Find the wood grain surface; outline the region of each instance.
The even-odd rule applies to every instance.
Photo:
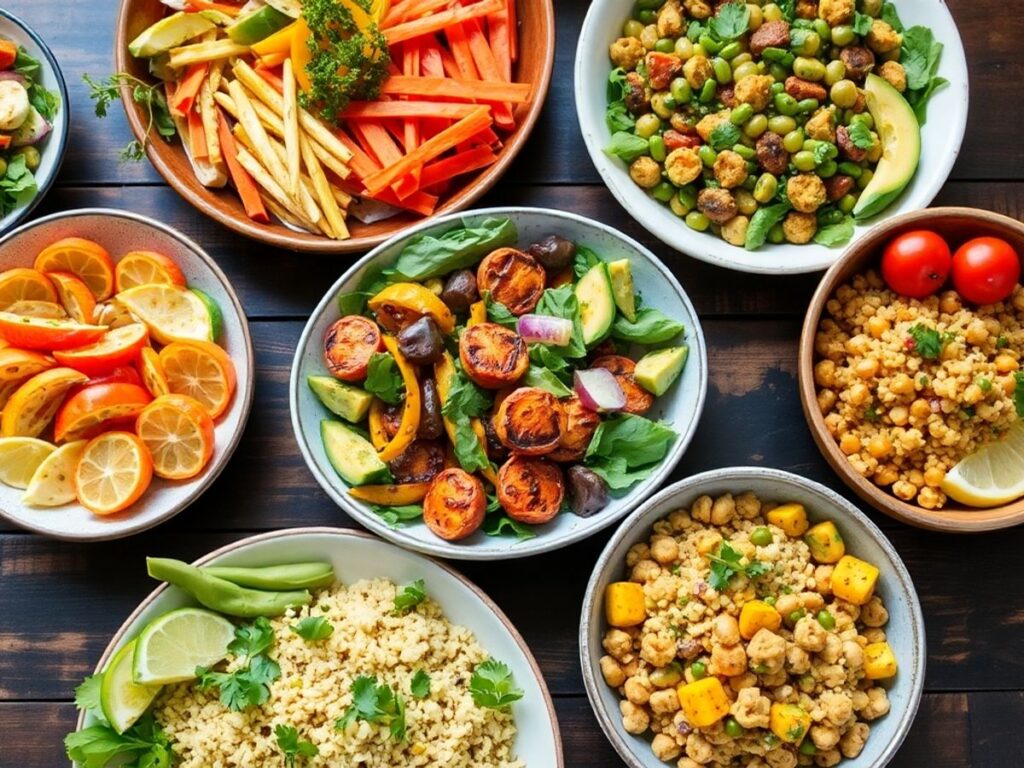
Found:
[[[0,768],[48,768],[65,764],[60,740],[75,722],[71,688],[91,670],[112,633],[153,585],[144,575],[143,555],[156,554],[190,559],[251,533],[296,525],[355,525],[321,492],[299,456],[287,415],[286,386],[293,349],[310,310],[353,258],[297,255],[264,248],[234,235],[191,209],[146,163],[120,164],[116,156],[131,136],[117,104],[104,123],[93,117],[82,73],[102,76],[111,72],[116,1],[68,4],[52,0],[9,0],[3,5],[41,32],[61,62],[71,93],[71,144],[57,184],[37,212],[103,204],[155,216],[198,240],[221,264],[238,290],[251,321],[258,365],[256,399],[243,442],[226,471],[202,500],[167,525],[126,541],[87,545],[60,543],[0,526]],[[558,30],[555,75],[541,119],[521,158],[483,202],[490,205],[526,204],[570,210],[611,224],[651,247],[676,272],[702,317],[709,347],[711,375],[709,397],[699,431],[674,479],[713,467],[753,464],[785,468],[846,491],[816,449],[803,421],[795,379],[800,321],[819,276],[773,279],[728,273],[686,258],[656,243],[618,206],[600,182],[582,146],[572,101],[572,60],[586,0],[555,2]],[[925,697],[909,738],[892,765],[902,768],[1016,768],[1024,763],[1024,657],[1024,594],[1016,563],[1024,546],[1024,529],[963,538],[912,529],[871,512],[906,561],[925,609],[929,653]],[[515,563],[458,565],[510,615],[532,647],[554,695],[569,767],[605,768],[622,765],[597,726],[583,691],[576,638],[582,592],[607,533],[562,552]],[[971,110],[966,140],[952,177],[937,201],[1024,216],[1024,145],[1018,140],[1024,102],[1015,95],[1024,76],[1024,20],[1002,0],[949,0],[967,49],[971,80]]]

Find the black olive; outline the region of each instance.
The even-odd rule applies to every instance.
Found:
[[[530,246],[528,252],[548,270],[558,271],[567,267],[573,262],[576,252],[576,247],[573,242],[557,235],[551,235]]]
[[[424,316],[399,331],[397,338],[399,348],[403,355],[412,363],[418,365],[432,364],[438,361],[444,353],[444,347],[443,338],[440,330],[435,321],[429,317]]]
[[[567,473],[570,488],[571,504],[574,513],[581,517],[589,517],[604,508],[608,502],[608,490],[605,481],[598,475],[592,471],[580,465],[576,465],[569,468]]]
[[[468,310],[471,304],[480,300],[475,272],[465,269],[452,273],[446,280],[441,296],[442,301],[453,311],[460,312]]]
[[[421,410],[420,421],[417,436],[424,439],[438,439],[444,431],[440,400],[434,380],[430,378],[423,378],[421,388]]]

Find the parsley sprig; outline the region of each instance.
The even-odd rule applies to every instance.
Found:
[[[228,651],[242,661],[232,672],[217,672],[205,667],[197,667],[198,687],[203,691],[218,688],[220,700],[229,710],[240,711],[264,704],[270,697],[270,684],[281,676],[281,670],[277,663],[266,654],[274,646],[274,635],[272,626],[266,618],[260,617],[254,623],[236,627],[235,638],[228,646]]]
[[[343,715],[335,723],[336,729],[344,729],[354,722],[361,721],[388,726],[392,739],[398,742],[405,740],[406,731],[404,699],[385,683],[378,683],[376,676],[359,676],[354,680],[351,688],[353,700]]]
[[[771,565],[754,560],[745,565],[741,563],[742,555],[727,542],[722,541],[716,554],[707,556],[711,564],[709,584],[714,590],[721,591],[727,588],[731,579],[737,575],[742,574],[751,579],[756,579],[771,570]]]
[[[121,86],[130,86],[132,100],[142,107],[147,118],[147,122],[143,140],[134,139],[121,151],[121,160],[140,161],[145,155],[145,149],[154,130],[163,138],[169,141],[176,133],[175,125],[162,90],[162,82],[147,83],[126,72],[119,72],[98,81],[94,79],[87,73],[83,74],[83,79],[89,88],[89,98],[96,102],[94,107],[96,116],[102,118],[107,116],[109,104],[119,99]]]
[[[524,694],[522,690],[515,687],[512,673],[509,667],[504,663],[495,659],[489,659],[476,666],[470,681],[469,689],[475,704],[480,708],[505,709],[514,702],[522,698]]]
[[[945,345],[957,338],[950,332],[943,333],[919,323],[910,328],[908,332],[910,336],[907,346],[918,354],[924,359],[939,359]]]
[[[294,727],[283,724],[278,724],[275,729],[275,734],[278,745],[284,756],[284,764],[286,768],[294,768],[297,759],[316,757],[319,753],[319,748],[311,742],[299,738],[298,730]]]

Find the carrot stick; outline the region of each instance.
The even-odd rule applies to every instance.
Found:
[[[474,105],[465,103],[418,101],[393,101],[351,102],[338,116],[343,119],[369,119],[392,118],[435,118],[460,119],[468,115],[475,109]]]
[[[227,119],[222,111],[218,109],[218,131],[222,152],[229,170],[233,182],[245,209],[246,213],[252,220],[263,223],[269,223],[269,217],[263,203],[258,187],[252,178],[239,163],[237,157],[237,148],[234,137],[228,127]]]
[[[377,172],[363,180],[364,185],[371,194],[381,191],[414,169],[438,157],[445,152],[453,148],[461,141],[489,126],[492,120],[489,108],[481,106],[470,115],[460,120],[418,147],[395,163]]]
[[[513,62],[518,61],[518,26],[517,17],[516,0],[505,0],[506,11],[508,18],[509,45],[510,57]]]
[[[186,5],[189,9],[196,11],[218,11],[233,17],[237,17],[240,13],[241,7],[223,3],[211,2],[207,0],[187,0]]]
[[[169,104],[170,108],[179,112],[184,115],[190,112],[198,95],[202,83],[207,75],[209,66],[207,62],[193,64],[188,67],[175,92],[173,102]]]
[[[445,77],[454,79],[458,79],[462,77],[457,63],[451,52],[446,48],[441,48],[440,53]]]
[[[482,79],[477,69],[463,25],[459,24],[453,24],[444,30],[452,56],[457,66],[461,78],[467,80],[478,80]]]
[[[402,152],[382,123],[378,122],[360,121],[352,124],[351,128],[360,145],[379,162],[382,167],[387,167],[399,161],[402,156]]]
[[[510,46],[510,31],[507,8],[487,17],[488,37],[491,49],[503,75],[501,79],[511,82],[512,78],[512,62]]]
[[[381,93],[389,95],[403,95],[429,98],[446,97],[475,103],[479,101],[496,102],[527,103],[530,99],[532,88],[531,84],[507,83],[487,80],[473,81],[454,78],[420,77],[411,77],[396,75],[382,83]]]
[[[422,191],[418,191],[403,199],[398,198],[392,189],[387,189],[373,197],[378,200],[400,208],[412,211],[424,216],[430,216],[434,211],[439,198]]]
[[[420,49],[417,41],[407,41],[403,47],[403,74],[410,76],[418,76],[420,69]],[[419,121],[412,117],[405,117],[404,122],[404,138],[403,143],[407,152],[417,147],[420,142],[420,130]]]
[[[483,33],[478,20],[474,19],[462,24],[472,57],[482,79],[486,80],[501,81],[506,80]],[[511,109],[508,103],[503,102],[495,105],[493,110],[495,123],[500,127],[511,130],[515,125]]]
[[[424,42],[421,46],[421,52],[420,61],[422,74],[426,76],[442,78],[445,76],[444,68],[440,46],[434,39],[428,42]]]
[[[422,170],[420,179],[422,186],[427,187],[446,181],[459,175],[471,172],[487,166],[496,161],[497,157],[489,147],[483,146],[478,147],[447,157],[424,166]]]
[[[189,139],[192,150],[193,157],[200,159],[204,159],[209,157],[209,153],[201,116],[197,109],[192,109],[187,114],[187,120],[189,135]]]
[[[500,10],[502,6],[501,0],[483,0],[467,7],[460,6],[436,13],[386,29],[384,33],[387,41],[390,45],[420,36],[432,34],[469,19],[481,17]]]
[[[418,18],[447,6],[452,0],[405,0],[391,6],[381,25],[382,30],[413,19]]]

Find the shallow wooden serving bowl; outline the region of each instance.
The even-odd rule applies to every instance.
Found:
[[[980,236],[997,236],[1010,242],[1024,261],[1024,224],[1008,217],[982,210],[951,207],[928,209],[896,217],[875,228],[849,248],[823,278],[812,300],[804,322],[800,343],[798,376],[802,406],[814,439],[825,458],[846,484],[864,500],[885,514],[915,526],[935,530],[958,533],[980,532],[1010,527],[1024,522],[1024,499],[994,508],[974,508],[951,503],[939,510],[929,510],[904,502],[859,474],[852,466],[826,428],[823,417],[817,405],[813,369],[815,361],[814,339],[826,303],[840,285],[870,268],[878,266],[882,249],[893,237],[913,229],[930,229],[943,236],[954,250],[966,240]]]
[[[352,236],[346,240],[332,240],[323,236],[293,230],[274,220],[266,225],[255,222],[247,216],[233,188],[209,189],[198,183],[179,139],[168,143],[155,136],[148,144],[146,153],[156,169],[175,190],[199,211],[238,233],[276,247],[298,251],[328,253],[350,253],[366,251],[405,229],[423,220],[422,216],[408,212],[371,224],[364,224],[352,216],[347,220]],[[456,178],[440,202],[433,216],[463,210],[480,198],[495,184],[521,150],[540,115],[546,96],[553,66],[555,43],[555,23],[552,0],[518,0],[517,5],[520,57],[513,65],[513,81],[531,83],[533,88],[531,101],[518,106],[514,112],[517,127],[511,134],[502,134],[503,144],[495,163],[477,173]],[[150,25],[170,12],[159,0],[121,0],[115,39],[115,69],[152,83],[146,60],[133,58],[128,51],[128,43]],[[133,102],[128,87],[123,87],[121,96],[130,127],[138,140],[143,143],[148,119],[141,107]]]

